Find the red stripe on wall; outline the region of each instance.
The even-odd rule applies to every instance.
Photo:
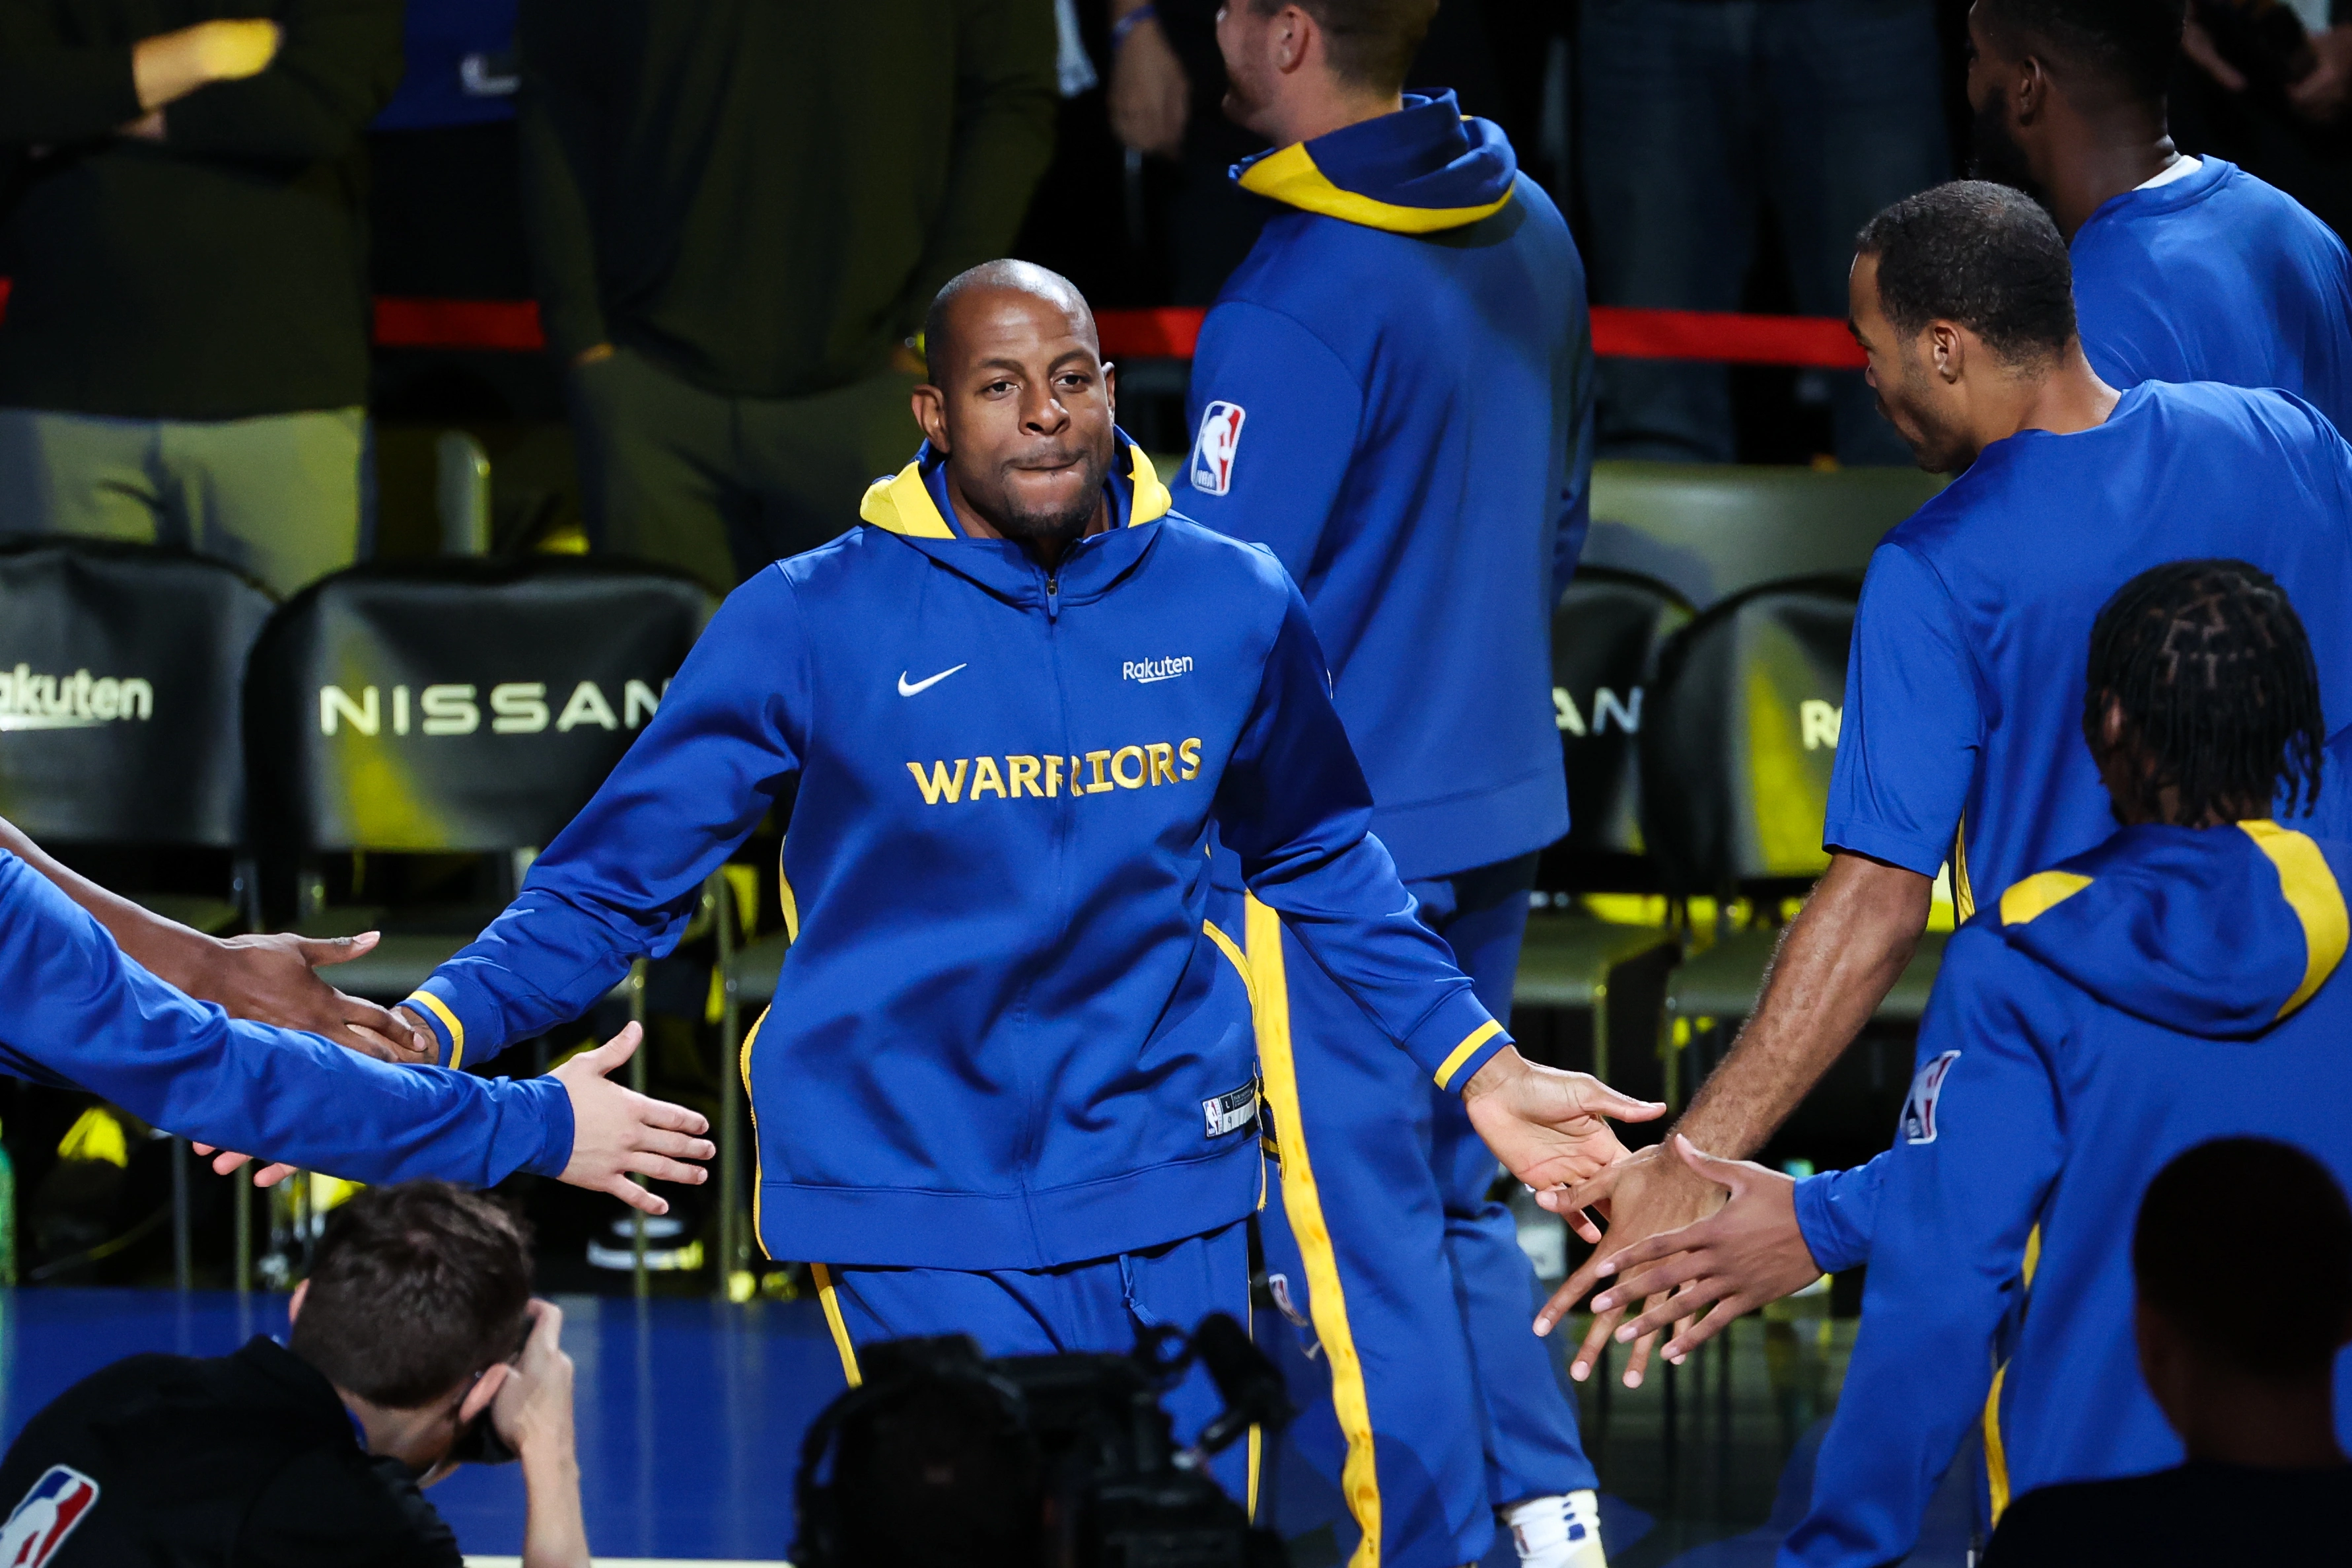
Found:
[[[1843,322],[1832,319],[1602,307],[1591,310],[1594,352],[1604,357],[1688,361],[1849,370],[1863,368],[1864,358]],[[377,297],[373,302],[373,338],[379,347],[537,353],[546,345],[537,306],[532,300]],[[1199,309],[1160,308],[1099,311],[1097,321],[1105,354],[1111,358],[1191,358],[1205,312]],[[0,318],[4,318],[11,280],[0,276]]]

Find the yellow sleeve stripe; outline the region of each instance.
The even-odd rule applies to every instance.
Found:
[[[1452,1088],[1450,1080],[1470,1058],[1489,1040],[1503,1032],[1499,1023],[1491,1019],[1470,1035],[1449,1054],[1435,1074],[1435,1083],[1443,1089]]]
[[[2003,926],[2025,925],[2092,884],[2092,878],[2060,870],[2039,872],[2011,886],[2000,896],[2000,911]]]
[[[451,1058],[443,1065],[454,1070],[461,1066],[465,1044],[465,1033],[463,1024],[449,1006],[435,994],[421,990],[412,994],[404,1004],[419,1004],[439,1019],[448,1032],[451,1042]]]
[[[2352,924],[2342,892],[2317,844],[2304,834],[2283,828],[2272,820],[2241,822],[2239,826],[2273,863],[2285,899],[2302,926],[2306,944],[2306,968],[2301,984],[2275,1015],[2282,1019],[2303,1005],[2341,963],[2352,936]]]

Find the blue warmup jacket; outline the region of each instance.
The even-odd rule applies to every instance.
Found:
[[[1451,92],[1406,99],[1404,110],[1248,161],[1235,170],[1242,187],[1282,204],[1206,317],[1197,345],[1188,401],[1196,435],[1181,504],[1203,524],[1273,549],[1302,590],[1333,675],[1335,701],[1373,791],[1373,827],[1408,879],[1444,876],[1512,858],[1557,841],[1570,822],[1549,678],[1550,616],[1587,530],[1593,367],[1581,263],[1563,220],[1492,122],[1463,116]]]
[[[2126,192],[2101,205],[2070,245],[2080,334],[2086,355],[2102,378],[2121,388],[2145,382],[2213,382],[2291,392],[2312,404],[2340,429],[2352,431],[2352,258],[2336,235],[2294,198],[2226,162],[2207,156],[2199,171],[2164,186]]]
[[[2142,1383],[2136,1359],[2130,1240],[2144,1188],[2170,1159],[2210,1138],[2254,1133],[2303,1146],[2351,1186],[2352,988],[2334,976],[2346,952],[2352,846],[2254,822],[2202,831],[2150,825],[2122,829],[2095,849],[2021,881],[1953,937],[1919,1037],[1916,1075],[1889,1156],[1857,1343],[1816,1472],[1811,1511],[1782,1549],[1782,1563],[1862,1568],[1904,1558],[1939,1477],[1998,1388],[1986,1461],[1993,1507],[2042,1485],[2151,1471],[2181,1463],[2184,1452]],[[2338,1428],[2352,1441],[2352,1403],[2338,1395]],[[2021,1323],[2005,1346],[2001,1325],[2021,1308]]]
[[[2288,592],[2313,645],[2327,715],[2341,725],[2352,699],[2340,676],[2352,661],[2352,447],[2311,406],[2287,395],[2208,384],[2147,384],[2126,391],[2104,426],[2071,436],[2032,430],[1998,442],[1874,551],[1857,614],[1823,840],[1932,876],[1948,858],[1961,918],[1975,912],[1980,888],[1999,889],[2098,844],[2114,829],[2110,800],[2081,732],[2090,631],[2099,608],[2134,574],[2168,561],[2196,557],[2244,558],[2270,572]],[[1881,1171],[1874,1163],[1800,1182],[1797,1215],[1817,1262],[1835,1272],[1866,1260]],[[2340,778],[2329,774],[2319,816],[2295,825],[2324,833],[2332,809],[2352,815]]]
[[[399,1068],[365,1058],[317,1037],[229,1017],[217,1006],[193,1000],[121,953],[110,932],[21,858],[0,850],[0,1072],[98,1094],[155,1126],[202,1142],[373,1184],[434,1176],[486,1188],[518,1170],[559,1176],[570,1159],[573,1129],[569,1096],[554,1079],[489,1081],[438,1068]]]
[[[964,536],[930,451],[867,492],[862,529],[761,572],[730,596],[667,691],[660,710],[592,801],[536,862],[515,902],[418,995],[452,1055],[473,1060],[586,1009],[641,955],[674,946],[703,880],[774,806],[791,802],[782,870],[791,945],[774,1001],[742,1056],[761,1151],[755,1219],[770,1254],[850,1265],[1026,1269],[1100,1258],[1207,1232],[1246,1214],[1261,1193],[1250,1004],[1234,938],[1204,928],[1209,824],[1241,858],[1248,885],[1441,1085],[1454,1089],[1507,1042],[1368,833],[1370,798],[1335,711],[1305,605],[1274,557],[1178,517],[1147,460],[1122,437],[1109,498],[1116,527],[1079,542],[1050,576],[1013,542]]]

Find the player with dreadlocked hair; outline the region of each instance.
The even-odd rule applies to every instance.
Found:
[[[2296,1145],[2352,1180],[2352,984],[2335,978],[2351,936],[2352,845],[2297,832],[2270,818],[2271,802],[2306,802],[2318,784],[2322,728],[2318,670],[2301,618],[2275,580],[2246,562],[2204,558],[2145,570],[2106,601],[2090,636],[2084,731],[2120,826],[2103,845],[2021,880],[1952,937],[1917,1043],[1916,1071],[1883,1174],[1859,1333],[1834,1422],[1820,1451],[1809,1516],[1788,1539],[1781,1563],[1856,1568],[1905,1559],[1932,1490],[1970,1426],[1986,1421],[1984,1523],[1997,1524],[2011,1498],[2048,1483],[2140,1474],[2181,1463],[2183,1449],[2141,1378],[2134,1343],[2133,1218],[2150,1179],[2181,1152],[2215,1137],[2257,1135]],[[2249,1510],[2228,1561],[2312,1561],[2265,1537],[2275,1523]],[[2272,1253],[2264,1289],[2296,1291],[2294,1255]],[[2338,1440],[2352,1415],[2339,1398]]]
[[[2325,731],[2316,668],[2299,616],[2276,582],[2258,567],[2233,560],[2190,560],[2155,568],[2138,575],[2106,604],[2093,628],[2083,731],[2116,801],[2118,819],[2168,822],[2196,826],[2263,817],[2273,801],[2286,816],[2307,815],[2319,802]]]

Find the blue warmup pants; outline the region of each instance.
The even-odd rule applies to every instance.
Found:
[[[1343,1444],[1337,1479],[1362,1533],[1351,1568],[1434,1568],[1480,1560],[1493,1544],[1494,1507],[1597,1485],[1579,1440],[1576,1413],[1543,1342],[1530,1330],[1540,1292],[1507,1205],[1487,1199],[1500,1167],[1472,1129],[1458,1097],[1440,1090],[1315,963],[1271,910],[1251,900],[1244,917],[1266,1100],[1282,1161],[1282,1201],[1261,1216],[1268,1276],[1282,1276],[1276,1299],[1328,1370],[1328,1389],[1293,1386],[1294,1399],[1319,1419],[1326,1394]],[[1496,1017],[1507,1019],[1534,866],[1532,858],[1409,886]],[[1318,1461],[1313,1418],[1297,1427],[1301,1455]]]
[[[849,1385],[859,1383],[857,1347],[892,1339],[966,1333],[991,1357],[1083,1352],[1125,1353],[1134,1347],[1137,1329],[1168,1323],[1188,1331],[1212,1312],[1222,1311],[1249,1324],[1247,1221],[1237,1221],[1220,1229],[1144,1251],[1040,1270],[966,1271],[928,1268],[814,1265],[820,1300]],[[1179,1443],[1188,1443],[1223,1406],[1207,1371],[1196,1364],[1165,1400]],[[1255,1432],[1214,1458],[1211,1470],[1230,1493],[1254,1510],[1259,1439]]]

